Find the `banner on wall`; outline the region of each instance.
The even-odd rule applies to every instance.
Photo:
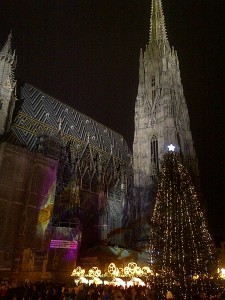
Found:
[[[55,248],[70,249],[77,249],[77,241],[60,240],[51,240],[50,244],[50,248]]]

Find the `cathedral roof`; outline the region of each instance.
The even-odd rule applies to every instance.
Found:
[[[131,153],[123,136],[101,124],[71,107],[52,97],[33,86],[27,83],[21,83],[17,87],[18,101],[16,101],[16,106],[13,123],[11,128],[11,132],[7,139],[8,141],[22,144],[30,149],[34,149],[37,141],[37,137],[44,133],[52,135],[58,135],[60,126],[60,135],[63,141],[68,142],[75,146],[81,144],[89,143],[92,147],[97,148],[101,151],[110,153],[123,160],[129,161],[131,158]]]

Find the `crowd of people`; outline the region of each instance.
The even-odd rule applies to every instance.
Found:
[[[124,289],[123,287],[98,285],[99,286],[91,285],[68,285],[57,283],[59,284],[44,282],[37,282],[33,283],[27,283],[18,287],[14,287],[9,284],[2,284],[0,287],[0,300],[76,300],[124,300],[140,300],[144,299],[155,300],[158,298],[152,289],[148,287],[135,286]],[[203,291],[196,295],[193,295],[192,300],[210,300],[214,299],[217,300],[221,299],[225,299],[225,290],[223,291],[219,291],[214,295],[208,295]],[[165,300],[177,300],[169,290],[165,295]],[[179,300],[184,300],[180,298],[179,298]]]

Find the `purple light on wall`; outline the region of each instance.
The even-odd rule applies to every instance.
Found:
[[[57,248],[72,249],[77,249],[77,241],[60,240],[51,240],[50,244],[50,248]]]
[[[68,249],[64,256],[65,261],[70,262],[72,262],[76,260],[77,253],[78,252],[73,250],[75,249],[70,249],[69,251]]]

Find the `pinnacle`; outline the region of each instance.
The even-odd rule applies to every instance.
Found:
[[[10,33],[7,40],[0,53],[0,56],[5,56],[5,57],[9,56],[11,57],[16,55],[12,53],[12,34],[10,31]]]
[[[152,42],[163,43],[168,42],[167,37],[166,29],[165,24],[164,16],[163,11],[161,0],[152,0],[151,12],[150,29],[150,42]]]
[[[16,64],[16,56],[15,51],[12,50],[12,34],[10,31],[10,33],[5,44],[1,50],[0,51],[0,62],[1,66],[0,73],[0,84],[7,84],[5,85],[12,87],[10,88],[14,88],[15,84],[15,78],[14,71]]]

